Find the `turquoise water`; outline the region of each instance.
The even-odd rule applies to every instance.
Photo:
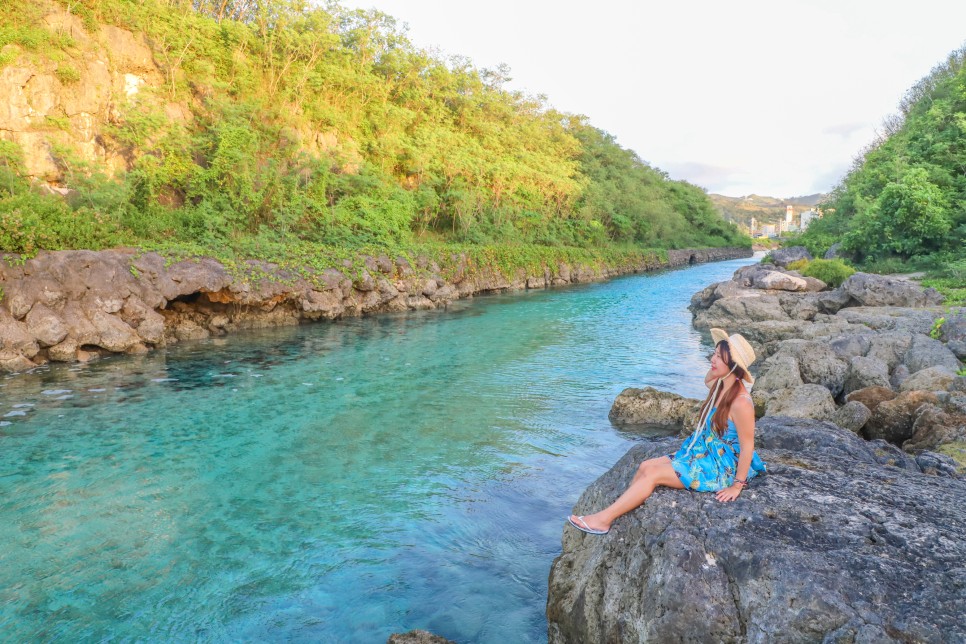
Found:
[[[564,519],[583,490],[640,438],[614,429],[606,417],[613,399],[624,387],[648,385],[699,396],[710,342],[691,329],[687,303],[694,292],[752,260],[740,260],[562,289],[486,297],[455,303],[449,310],[325,323],[183,344],[142,357],[116,357],[85,365],[61,365],[0,379],[0,640],[114,641],[143,640],[384,642],[390,633],[422,627],[459,642],[545,642],[546,583],[551,562],[559,552]]]

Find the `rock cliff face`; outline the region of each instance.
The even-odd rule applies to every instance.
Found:
[[[77,15],[53,7],[43,21],[50,31],[70,38],[80,54],[72,61],[74,78],[58,73],[58,64],[53,62],[42,63],[25,56],[0,70],[0,96],[4,97],[0,112],[0,138],[18,143],[23,151],[27,173],[38,180],[55,183],[60,179],[61,169],[55,161],[55,146],[63,147],[79,158],[97,164],[108,172],[126,168],[127,162],[119,151],[104,145],[104,130],[120,122],[128,110],[137,112],[139,95],[143,86],[160,87],[164,82],[164,77],[143,37],[113,26],[103,26],[95,33],[88,32]],[[191,114],[186,107],[172,103],[164,106],[166,117],[184,120]]]
[[[721,504],[712,495],[660,488],[643,506],[619,519],[606,536],[590,536],[566,526],[562,551],[551,568],[547,612],[550,643],[674,641],[709,642],[949,642],[966,640],[966,539],[966,482],[953,478],[947,460],[927,452],[915,458],[882,441],[868,442],[827,422],[768,416],[759,422],[757,444],[770,472],[754,481],[735,503]],[[586,491],[574,508],[579,515],[599,510],[622,493],[641,460],[669,452],[680,439],[666,439],[637,446]]]
[[[173,342],[224,334],[238,329],[290,325],[306,321],[398,311],[442,308],[453,300],[484,293],[587,282],[621,274],[750,255],[750,249],[672,250],[666,263],[656,258],[638,265],[609,268],[563,265],[536,274],[518,273],[510,278],[495,270],[473,266],[465,256],[455,256],[446,268],[422,258],[413,266],[403,258],[365,257],[361,267],[317,273],[287,270],[264,262],[247,262],[231,270],[211,258],[169,262],[156,253],[142,253],[131,250],[42,252],[25,262],[18,255],[0,258],[0,370],[13,371],[28,369],[48,361],[86,360],[106,352],[138,353]]]

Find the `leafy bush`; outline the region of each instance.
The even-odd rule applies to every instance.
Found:
[[[850,266],[841,260],[835,259],[830,260],[818,259],[813,259],[801,272],[802,275],[819,279],[832,287],[838,287],[850,276],[855,273],[855,269]]]
[[[809,266],[810,260],[802,258],[802,259],[793,261],[788,264],[787,267],[790,270],[801,272]]]

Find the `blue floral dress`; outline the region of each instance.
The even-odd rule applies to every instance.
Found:
[[[728,420],[727,429],[722,437],[712,428],[712,419],[716,408],[713,408],[703,428],[696,430],[694,435],[688,438],[676,453],[668,455],[675,472],[686,488],[696,491],[718,491],[733,484],[736,472],[740,448],[737,430],[732,420]],[[766,465],[755,451],[753,456],[747,479],[751,479],[758,474],[766,472]]]

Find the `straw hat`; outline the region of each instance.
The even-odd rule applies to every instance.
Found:
[[[754,378],[750,372],[750,365],[754,363],[756,359],[756,355],[753,349],[747,340],[741,334],[733,334],[729,336],[723,329],[717,328],[710,329],[713,340],[716,345],[723,340],[728,342],[732,360],[744,369],[748,375],[745,384],[749,387],[754,384]]]

